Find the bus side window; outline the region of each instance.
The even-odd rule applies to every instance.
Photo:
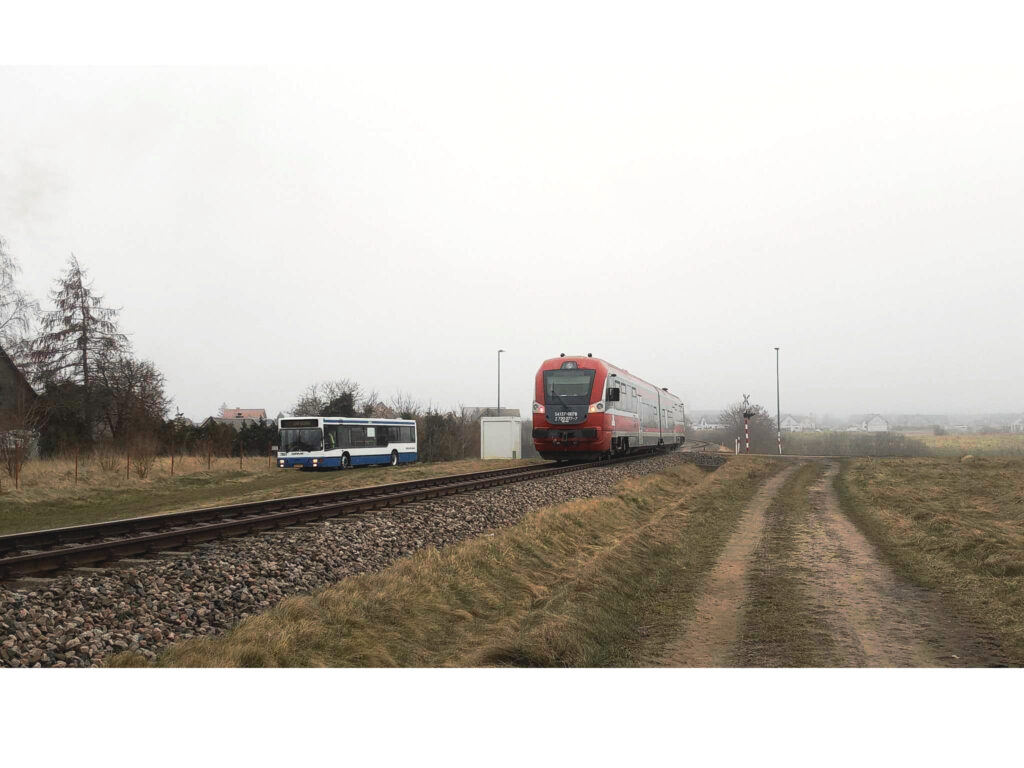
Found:
[[[377,447],[386,447],[389,442],[389,438],[390,428],[385,426],[376,427],[376,443]]]
[[[351,448],[360,448],[364,447],[365,435],[365,427],[351,427]]]
[[[328,451],[337,449],[338,445],[337,435],[338,427],[335,425],[325,425],[324,430],[325,439],[324,450]]]
[[[339,442],[339,448],[351,448],[352,447],[351,427],[347,426],[338,426]]]

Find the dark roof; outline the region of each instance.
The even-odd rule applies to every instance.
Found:
[[[6,362],[9,367],[15,372],[16,376],[33,398],[39,396],[23,372],[18,367],[3,348],[0,345],[0,361]]]

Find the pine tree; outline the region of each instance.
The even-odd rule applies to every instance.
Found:
[[[81,386],[84,397],[84,416],[87,424],[94,424],[92,403],[95,371],[99,362],[127,352],[129,348],[128,338],[118,329],[117,318],[119,310],[103,306],[103,297],[95,294],[84,270],[73,254],[69,260],[67,271],[57,282],[57,287],[49,294],[55,309],[42,313],[40,325],[41,333],[32,341],[31,358],[37,378],[48,383],[68,382]]]

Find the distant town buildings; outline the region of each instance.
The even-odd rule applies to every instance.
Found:
[[[694,426],[694,429],[699,430],[713,430],[721,428],[720,424],[708,419],[706,416],[702,416]]]

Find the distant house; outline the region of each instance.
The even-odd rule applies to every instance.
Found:
[[[221,408],[221,416],[214,417],[212,416],[203,421],[202,427],[212,423],[226,424],[232,426],[236,431],[240,431],[245,425],[258,425],[261,420],[266,420],[266,411],[264,409]]]
[[[1024,433],[1024,417],[1017,419],[1010,424],[1010,432],[1015,433]]]
[[[0,433],[5,441],[12,440],[27,447],[29,457],[34,455],[39,413],[38,408],[39,397],[23,373],[5,351],[0,346]]]
[[[5,351],[0,346],[0,411],[16,410],[23,407],[25,403],[34,402],[39,397],[23,373]]]
[[[711,430],[720,429],[722,425],[708,420],[707,417],[702,416],[699,421],[694,427],[697,430]]]
[[[791,414],[788,414],[781,419],[780,426],[783,431],[794,432],[815,431],[817,427],[816,423],[812,418],[806,417],[798,417]]]
[[[874,414],[865,419],[862,425],[862,430],[870,432],[886,432],[890,431],[890,426],[888,421],[880,415]]]

